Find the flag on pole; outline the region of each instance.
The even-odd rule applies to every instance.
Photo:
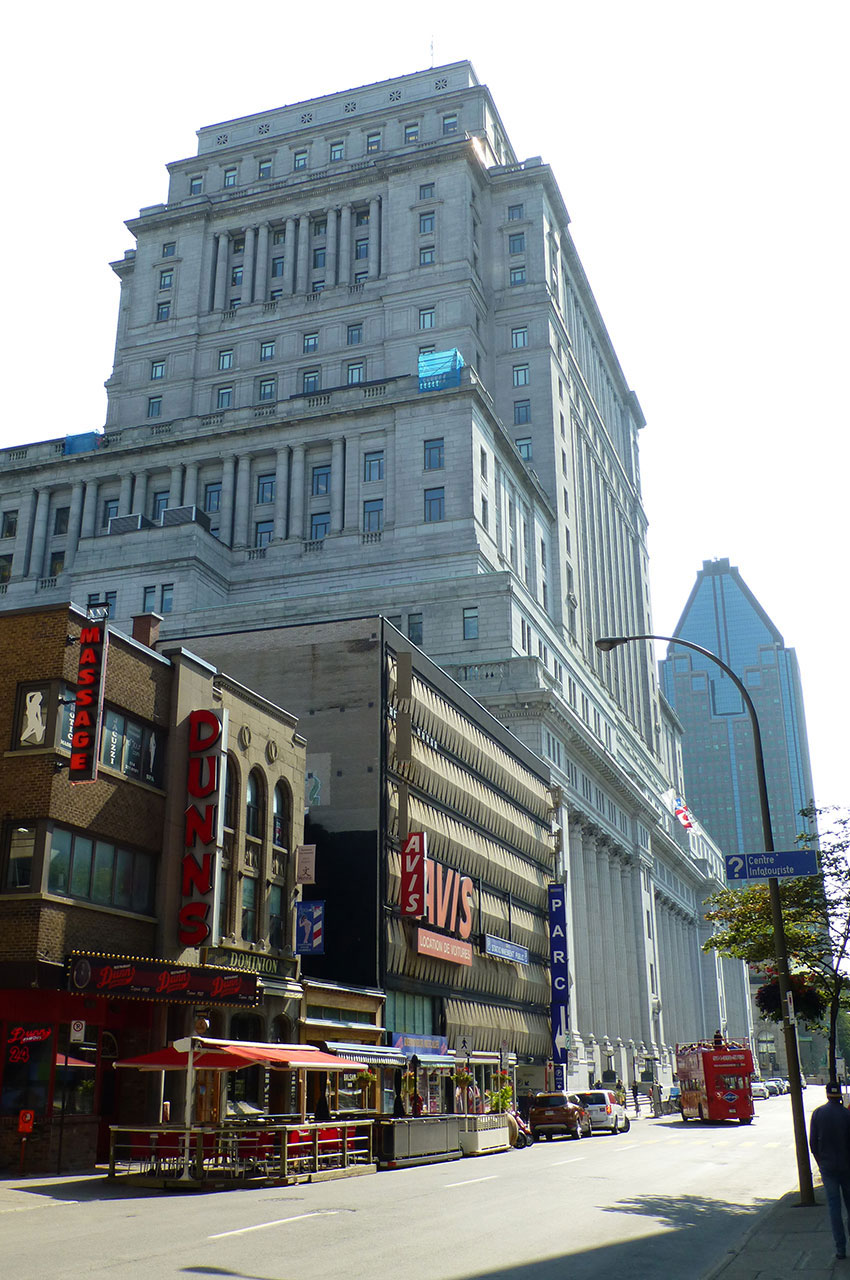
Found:
[[[684,828],[689,829],[693,828],[693,820],[689,809],[682,797],[676,795],[674,805],[674,812],[679,821]]]

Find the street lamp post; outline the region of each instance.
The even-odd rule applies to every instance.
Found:
[[[787,947],[777,877],[770,877],[768,881],[778,977],[782,1006],[782,1021],[788,1068],[801,1205],[815,1204],[803,1106],[801,1079],[796,1034],[789,1017],[789,980]],[[629,642],[658,640],[693,650],[721,668],[732,681],[741,695],[751,720],[763,835],[764,852],[774,853],[774,847],[767,788],[763,748],[757,713],[748,691],[736,673],[717,655],[701,646],[679,638],[651,634],[599,638],[594,645],[605,654]]]

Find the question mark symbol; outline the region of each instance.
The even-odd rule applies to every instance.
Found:
[[[744,865],[744,861],[742,857],[736,855],[729,859],[729,878],[738,878],[742,876]]]

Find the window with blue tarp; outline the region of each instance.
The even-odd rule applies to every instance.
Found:
[[[459,350],[452,349],[447,351],[420,353],[418,363],[419,389],[420,393],[460,385],[461,370],[465,362]]]

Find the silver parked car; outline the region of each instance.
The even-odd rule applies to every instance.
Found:
[[[612,1133],[629,1132],[630,1121],[623,1105],[619,1102],[615,1093],[607,1089],[594,1089],[578,1095],[590,1118],[592,1130]]]

